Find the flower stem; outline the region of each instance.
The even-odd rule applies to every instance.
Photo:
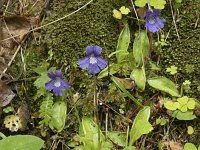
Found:
[[[97,91],[97,76],[94,76],[94,120],[98,126],[98,139],[99,149],[100,147],[100,124],[99,119],[98,106]]]

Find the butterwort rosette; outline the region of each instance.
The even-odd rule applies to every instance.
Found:
[[[83,58],[78,60],[78,62],[79,66],[83,69],[88,69],[88,73],[91,74],[96,74],[98,73],[107,66],[107,60],[106,60],[100,56],[101,52],[102,52],[102,48],[99,46],[88,46],[85,48],[87,55],[87,56]]]
[[[145,19],[145,26],[149,31],[153,33],[157,32],[163,28],[164,27],[164,23],[167,21],[164,19],[159,17],[158,15],[159,15],[161,11],[160,10],[150,11],[150,10],[146,12]]]
[[[52,91],[53,90],[54,95],[57,96],[62,96],[63,94],[63,89],[65,90],[69,90],[70,86],[69,82],[65,81],[62,77],[62,72],[59,70],[58,70],[54,72],[50,72],[49,71],[48,76],[51,80],[45,84],[45,88],[49,91]]]

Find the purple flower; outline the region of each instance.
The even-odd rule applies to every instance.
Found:
[[[87,56],[83,58],[78,60],[78,63],[82,69],[84,69],[88,68],[88,73],[91,74],[96,74],[98,73],[107,66],[107,61],[101,57],[100,56],[101,51],[102,53],[102,48],[99,46],[88,46],[84,49],[86,49],[87,55]]]
[[[166,20],[162,18],[158,18],[160,17],[158,16],[161,11],[159,10],[154,10],[156,11],[151,12],[153,11],[147,11],[145,17],[146,17],[145,22],[145,26],[149,31],[154,33],[159,31],[160,30],[164,27],[164,22],[165,24]]]
[[[63,80],[62,76],[62,72],[59,70],[58,70],[54,72],[49,72],[48,75],[49,78],[51,78],[51,81],[47,82],[45,85],[46,89],[49,91],[53,90],[54,95],[57,96],[62,96],[63,94],[63,93],[62,89],[69,90],[70,86],[71,85],[67,82]]]

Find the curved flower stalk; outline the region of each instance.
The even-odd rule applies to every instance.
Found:
[[[84,69],[88,68],[88,73],[91,74],[96,74],[98,73],[107,66],[107,60],[103,59],[105,58],[100,57],[101,51],[102,53],[102,48],[99,46],[88,46],[85,48],[87,55],[87,56],[83,58],[78,60],[78,63],[81,68]]]
[[[159,31],[160,30],[164,27],[164,23],[167,21],[165,19],[161,18],[158,16],[161,11],[160,10],[150,11],[150,10],[146,12],[145,19],[145,26],[149,31],[154,33]]]
[[[68,90],[69,90],[70,86],[70,84],[62,78],[62,72],[59,70],[58,70],[54,72],[49,72],[48,75],[49,78],[51,78],[51,80],[45,84],[45,88],[49,91],[52,91],[53,90],[54,95],[57,96],[62,96],[63,94],[63,89]]]

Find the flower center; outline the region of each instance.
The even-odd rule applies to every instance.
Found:
[[[54,84],[55,87],[60,87],[61,84],[60,79],[61,78],[56,77]]]
[[[97,61],[94,55],[91,55],[90,59],[90,63],[93,64],[97,63]]]
[[[155,19],[154,15],[150,15],[148,18],[148,22],[151,24],[155,24],[156,23],[156,19]]]

